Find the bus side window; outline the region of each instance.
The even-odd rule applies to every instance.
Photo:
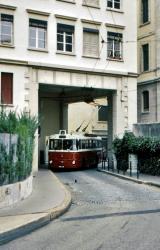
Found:
[[[73,140],[71,140],[65,139],[67,140],[63,140],[63,149],[66,150],[73,150]]]
[[[87,139],[85,142],[86,146],[86,149],[90,148],[89,147],[89,141]]]
[[[93,148],[96,148],[96,142],[97,141],[93,140]]]
[[[53,147],[53,140],[50,139],[49,144],[49,149],[51,149],[52,151]]]
[[[86,147],[86,145],[85,140],[82,140],[82,149],[85,149]]]
[[[76,148],[77,150],[80,149],[80,144],[78,138],[76,141]]]
[[[89,148],[93,148],[92,140],[91,138],[88,142],[89,146],[88,144]]]
[[[79,149],[82,149],[82,140],[78,140],[79,144]]]

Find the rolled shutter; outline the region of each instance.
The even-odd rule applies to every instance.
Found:
[[[89,56],[98,57],[99,55],[99,33],[97,32],[88,32],[85,30],[84,29],[83,36],[83,55],[85,56]]]
[[[99,0],[83,0],[83,4],[89,5],[97,7],[99,7]]]
[[[1,76],[1,103],[4,104],[12,104],[13,102],[13,74],[11,73],[2,73]]]

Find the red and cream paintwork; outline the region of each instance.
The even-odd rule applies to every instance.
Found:
[[[60,133],[58,134],[51,135],[46,137],[46,164],[48,164],[50,169],[56,170],[59,169],[79,169],[92,167],[96,167],[98,163],[100,163],[102,159],[102,139],[99,137],[89,135],[77,134],[67,134],[65,130],[60,130]]]

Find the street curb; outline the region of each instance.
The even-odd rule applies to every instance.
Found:
[[[62,185],[62,183],[53,173],[52,171],[52,173],[53,175],[56,180],[64,191],[65,193],[65,197],[62,203],[58,206],[50,209],[46,211],[50,216],[50,220],[52,220],[58,217],[64,213],[68,210],[71,204],[72,200],[71,195],[69,191],[63,183]]]
[[[126,176],[119,174],[115,173],[105,170],[101,169],[97,169],[97,171],[101,172],[117,177],[121,179],[128,180],[139,184],[143,184],[151,186],[154,186],[160,188],[160,184],[148,181],[145,181],[137,179],[127,176]]]
[[[23,224],[22,226],[12,229],[0,234],[0,245],[2,245],[8,243],[10,241],[23,236],[43,226],[44,226],[50,222],[50,216],[47,214],[41,217],[41,218],[37,220],[33,220],[32,222]]]
[[[58,218],[58,217],[66,212],[69,208],[71,204],[72,198],[71,200],[71,195],[69,191],[52,172],[53,176],[53,178],[57,181],[60,186],[64,191],[65,195],[64,199],[61,204],[56,207],[50,209],[41,213],[33,213],[36,214],[42,214],[42,217],[34,220],[32,222],[26,223],[16,228],[14,228],[3,233],[0,233],[0,245],[2,245],[8,242],[17,238],[25,235],[39,228],[44,226],[49,223],[54,219]]]

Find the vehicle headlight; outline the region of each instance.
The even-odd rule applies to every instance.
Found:
[[[72,164],[75,164],[75,160],[74,161],[73,159]]]

